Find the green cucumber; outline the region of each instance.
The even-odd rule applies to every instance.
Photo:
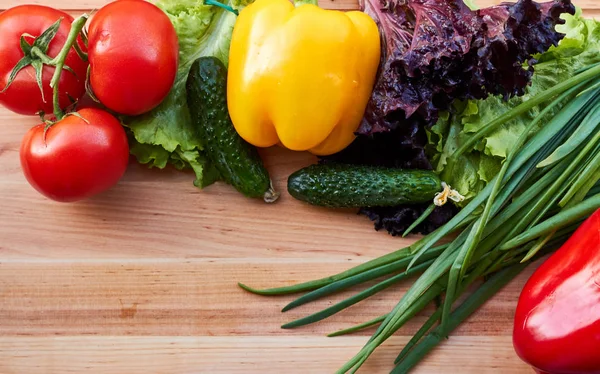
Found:
[[[231,185],[244,195],[253,198],[262,198],[268,203],[276,201],[279,195],[273,189],[269,175],[255,147],[243,140],[236,131],[231,121],[228,111],[226,95],[227,79],[227,69],[221,61],[214,57],[201,57],[192,64],[186,84],[187,94],[187,101],[192,121],[205,145],[205,152],[218,171],[222,180]]]
[[[387,206],[392,206],[409,203],[420,203],[432,201],[437,193],[442,192],[442,186],[439,177],[434,172],[422,170],[407,170],[378,167],[337,164],[329,164],[325,165],[311,165],[292,174],[288,180],[288,191],[296,199],[307,202],[313,205],[336,208],[349,208]]]

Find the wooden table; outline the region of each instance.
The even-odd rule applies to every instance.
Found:
[[[235,286],[238,280],[256,286],[290,284],[327,275],[409,244],[411,239],[399,239],[372,230],[369,220],[346,211],[332,211],[305,206],[286,195],[273,207],[243,198],[226,185],[218,184],[201,191],[193,187],[190,173],[150,170],[132,162],[126,176],[116,188],[89,201],[73,204],[59,204],[43,198],[27,184],[20,169],[18,151],[22,135],[37,122],[35,118],[23,118],[0,108],[0,346],[0,374],[25,373],[331,373],[357,352],[374,330],[348,337],[326,338],[325,333],[362,322],[389,311],[409,284],[394,288],[321,323],[296,330],[280,330],[281,324],[331,304],[343,295],[283,314],[279,311],[292,297],[264,298],[245,293]],[[512,317],[518,294],[531,269],[497,295],[417,368],[419,373],[529,373],[529,369],[514,355],[511,342]],[[380,349],[364,367],[363,373],[388,373],[394,357],[425,319],[420,315]],[[310,155],[271,149],[262,153],[280,191],[284,189],[286,178],[293,171],[314,161]],[[107,0],[33,0],[39,3],[69,10],[73,14],[102,6]],[[322,1],[324,8],[356,9],[354,0]],[[598,0],[582,0],[578,3],[591,15],[600,14]],[[0,10],[24,3],[19,0],[0,0]],[[496,0],[479,1],[487,6]]]

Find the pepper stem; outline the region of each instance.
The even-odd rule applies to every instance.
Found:
[[[307,4],[318,6],[318,0],[294,0],[294,6],[297,7]]]
[[[65,68],[65,64],[67,56],[70,50],[76,42],[79,35],[88,20],[88,15],[84,14],[72,22],[71,28],[66,41],[58,55],[52,59],[52,65],[55,65],[55,70],[50,85],[53,90],[53,103],[56,120],[60,120],[65,116],[59,102],[59,84],[63,68]]]

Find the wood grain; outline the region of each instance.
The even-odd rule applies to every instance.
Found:
[[[309,334],[319,336],[366,321],[388,312],[410,285],[410,281],[389,289],[330,318],[314,325],[292,330],[282,330],[278,326],[322,309],[354,293],[356,289],[283,313],[279,312],[294,296],[270,298],[256,296],[242,291],[236,285],[237,280],[256,287],[291,284],[325,276],[345,269],[348,265],[336,261],[316,258],[296,259],[246,259],[210,259],[199,260],[157,259],[41,261],[7,261],[0,264],[0,278],[2,307],[0,311],[0,335],[141,335],[205,335],[209,336],[252,335],[296,336]],[[456,334],[467,336],[510,336],[515,297],[530,273],[525,272],[477,313],[468,324],[461,327]],[[419,328],[431,311],[427,310],[399,332],[403,335],[411,335]],[[370,336],[372,330],[360,333]]]
[[[98,373],[154,374],[173,373],[295,373],[312,374],[331,373],[339,368],[339,363],[349,359],[366,341],[367,337],[350,337],[339,339],[305,336],[286,338],[252,336],[248,337],[102,337],[0,338],[0,371],[4,374],[36,374],[57,373],[65,374]],[[444,373],[483,374],[504,373],[519,374],[532,372],[517,361],[512,360],[512,350],[509,337],[458,337],[441,345],[414,373]],[[404,337],[393,337],[364,366],[363,373],[387,373],[395,355],[408,340]],[[460,371],[451,369],[458,368],[457,362],[461,362]]]
[[[397,239],[372,230],[368,220],[349,211],[332,211],[305,206],[284,194],[279,204],[269,206],[243,198],[222,183],[200,191],[192,187],[192,175],[171,170],[149,170],[132,162],[126,176],[116,188],[87,202],[61,205],[44,199],[27,184],[20,170],[18,152],[20,141],[26,130],[37,122],[35,118],[23,118],[0,108],[0,314],[0,374],[75,373],[332,373],[364,345],[370,330],[353,337],[325,338],[323,334],[387,313],[411,283],[405,282],[316,325],[294,330],[280,330],[279,325],[332,304],[348,293],[282,314],[278,312],[292,297],[264,298],[244,293],[235,285],[238,280],[259,287],[288,284],[324,276],[407,245],[415,239]],[[515,301],[532,267],[489,302],[415,371],[419,373],[526,373],[530,370],[514,355],[510,338]],[[363,373],[389,373],[394,357],[426,316],[426,310],[372,356]],[[287,174],[315,161],[311,155],[271,149],[262,153],[279,189],[284,190]],[[32,0],[27,1],[66,9],[73,14],[102,6],[107,0]],[[324,0],[320,5],[334,9],[356,9],[356,0]],[[600,1],[584,0],[576,2],[590,15],[600,14]],[[20,0],[0,0],[0,10],[24,3]],[[478,1],[483,6],[501,2],[494,0]]]

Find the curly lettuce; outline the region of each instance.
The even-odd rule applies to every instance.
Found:
[[[546,53],[536,56],[537,62],[531,84],[525,91],[525,95],[505,101],[500,95],[477,101],[455,102],[451,113],[443,113],[437,123],[427,131],[429,145],[427,150],[435,170],[441,173],[449,156],[474,133],[491,121],[530,98],[573,76],[581,68],[600,62],[600,22],[588,19],[584,19],[579,9],[575,16],[564,15],[565,24],[557,26],[557,30],[567,35],[557,47],[551,47]],[[461,156],[455,172],[447,182],[467,198],[463,204],[468,203],[469,199],[475,196],[498,172],[509,151],[530,122],[539,114],[543,107],[537,107],[518,118],[505,124],[478,143],[470,151]],[[558,106],[548,115],[548,119],[562,107]],[[545,125],[543,120],[539,126]]]
[[[171,165],[181,170],[192,169],[196,176],[195,185],[203,188],[218,179],[218,174],[203,153],[204,145],[192,124],[187,105],[185,84],[191,64],[199,57],[208,56],[215,56],[227,65],[230,41],[236,17],[233,13],[212,5],[205,5],[201,0],[160,0],[155,3],[170,17],[178,35],[180,52],[179,70],[173,87],[166,99],[155,109],[143,115],[126,119],[125,124],[129,129],[132,136],[131,152],[140,163],[153,167],[162,168]],[[234,0],[228,4],[237,9],[249,4],[249,0]]]
[[[550,47],[558,44],[564,35],[554,30],[556,25],[562,23],[560,15],[564,13],[575,14],[575,9],[570,0],[556,0],[540,3],[530,0],[520,0],[515,3],[505,3],[474,11],[462,0],[359,0],[361,7],[378,22],[383,38],[383,57],[379,75],[371,99],[368,103],[359,133],[365,135],[381,132],[388,132],[404,125],[407,119],[419,117],[432,124],[438,119],[440,111],[447,110],[455,100],[484,99],[490,95],[502,95],[506,98],[522,95],[533,74],[533,55],[545,52]]]

